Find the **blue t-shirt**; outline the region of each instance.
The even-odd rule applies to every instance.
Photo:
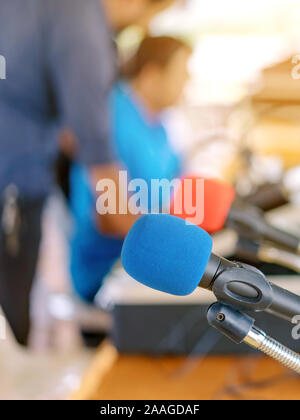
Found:
[[[166,132],[162,124],[158,119],[154,121],[149,118],[145,109],[135,96],[127,83],[123,82],[116,85],[111,94],[110,101],[112,131],[115,151],[118,158],[122,165],[128,172],[130,179],[142,179],[147,182],[150,194],[151,179],[166,179],[170,180],[180,176],[181,161],[170,146]],[[101,286],[103,279],[109,272],[116,261],[120,257],[123,240],[108,237],[101,234],[95,225],[95,196],[91,190],[87,170],[82,166],[74,165],[71,174],[71,205],[75,220],[75,232],[71,246],[71,271],[75,289],[82,298],[91,301]]]

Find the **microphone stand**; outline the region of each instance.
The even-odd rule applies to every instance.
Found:
[[[272,243],[275,243],[300,256],[300,241],[298,237],[284,231],[273,226],[266,221],[264,217],[264,213],[260,210],[246,203],[236,200],[229,213],[227,220],[227,226],[235,230],[248,239],[260,242],[264,241],[268,241]]]
[[[262,352],[280,363],[300,375],[300,355],[291,350],[270,337],[264,332],[255,326],[255,320],[244,313],[238,311],[231,307],[218,302],[212,305],[209,309],[207,315],[208,323],[213,327],[237,344],[245,343],[251,347]]]
[[[245,264],[233,263],[212,255],[205,274],[198,286],[207,289],[212,290],[218,301],[209,308],[207,316],[209,324],[236,343],[239,344],[243,342],[269,356],[300,375],[300,355],[289,349],[268,336],[255,325],[255,319],[245,314],[245,312],[260,312],[264,311],[294,324],[295,315],[300,315],[300,297],[267,281],[264,275],[258,270]]]
[[[255,264],[261,262],[280,265],[280,266],[285,267],[298,273],[300,273],[300,256],[290,252],[286,250],[267,243],[262,243],[262,244],[252,241],[250,241],[242,237],[240,237],[238,242],[236,246],[237,254],[238,258],[245,259],[250,262]]]

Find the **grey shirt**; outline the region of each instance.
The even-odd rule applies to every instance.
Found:
[[[107,100],[115,76],[116,64],[115,52],[110,32],[101,7],[100,0],[0,0],[0,63],[3,76],[5,70],[6,80],[0,80],[0,194],[8,184],[16,184],[21,195],[32,197],[42,196],[48,193],[52,182],[52,162],[57,150],[57,136],[59,127],[64,126],[71,128],[79,140],[78,160],[85,165],[96,165],[109,162],[111,158],[109,124]]]

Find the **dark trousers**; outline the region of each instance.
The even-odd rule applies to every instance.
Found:
[[[36,200],[20,200],[19,207],[20,221],[18,235],[19,248],[18,252],[14,255],[10,252],[7,246],[7,239],[2,227],[0,227],[0,305],[13,332],[19,344],[23,345],[27,345],[30,331],[30,297],[37,264],[41,234],[41,217],[44,203],[44,199],[38,199]],[[0,216],[2,216],[4,206],[0,206]]]

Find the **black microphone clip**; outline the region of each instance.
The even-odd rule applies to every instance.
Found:
[[[257,312],[266,311],[272,305],[274,298],[272,287],[262,272],[251,266],[240,263],[234,263],[224,259],[212,255],[205,274],[199,285],[201,287],[212,290],[218,301],[234,307],[239,310],[246,311],[252,311]]]
[[[300,314],[300,297],[269,282],[261,271],[255,268],[246,264],[232,262],[212,254],[203,277],[199,283],[199,287],[210,290],[214,293],[219,302],[233,307],[237,310],[259,312],[265,311],[292,323],[295,316]]]

